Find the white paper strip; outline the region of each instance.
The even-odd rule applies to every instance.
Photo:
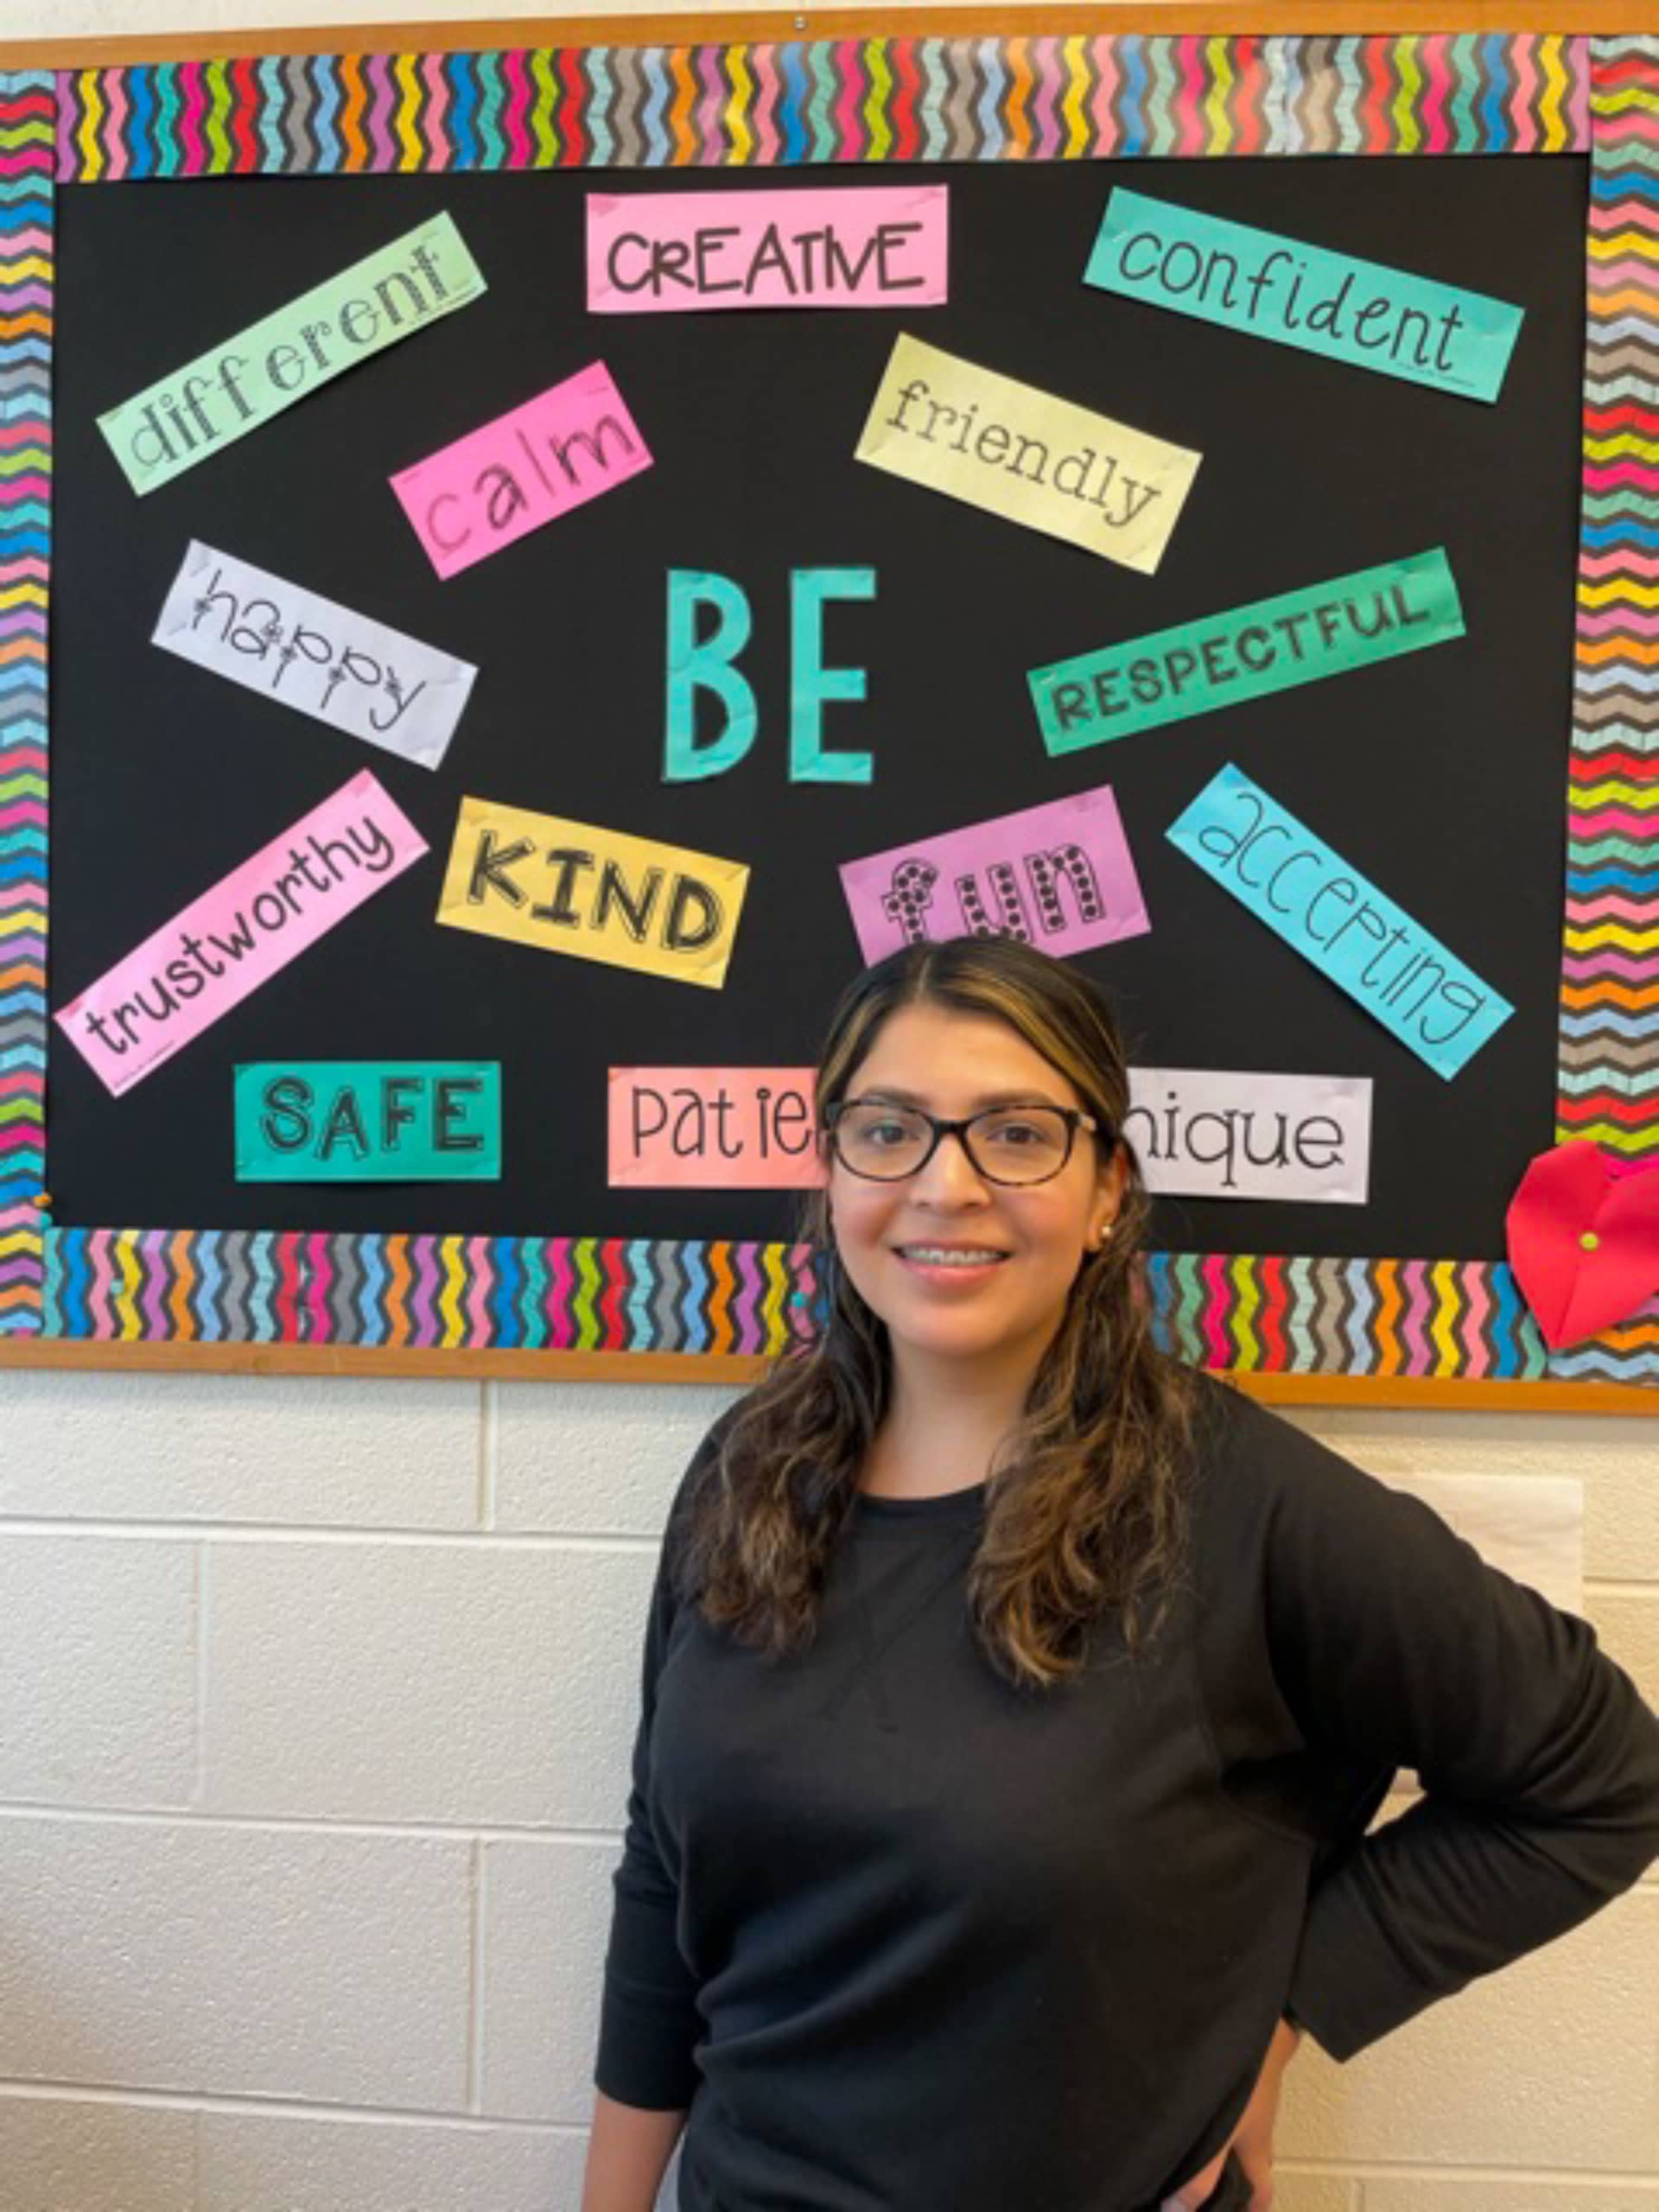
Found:
[[[1141,1164],[1147,1186],[1154,1193],[1358,1205],[1366,1201],[1369,1181],[1372,1086],[1370,1079],[1137,1066],[1130,1071],[1132,1106],[1123,1128]]]
[[[160,615],[152,643],[213,671],[416,764],[432,769],[439,766],[478,673],[474,666],[193,539]]]
[[[1389,1485],[1421,1499],[1479,1552],[1487,1563],[1535,1589],[1559,1609],[1582,1612],[1584,1485],[1580,1479],[1562,1477],[1389,1474]]]

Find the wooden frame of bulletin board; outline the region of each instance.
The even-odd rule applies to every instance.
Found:
[[[86,1226],[54,1222],[48,1194],[48,804],[54,207],[60,194],[167,179],[580,167],[683,170],[774,164],[1439,154],[1590,155],[1582,493],[1555,1109],[1556,1139],[1589,1138],[1617,1165],[1659,1164],[1659,39],[1637,29],[1640,0],[1614,0],[1593,11],[1559,7],[1542,25],[1458,29],[1396,3],[1354,20],[1328,8],[1158,10],[1151,29],[1121,29],[1125,10],[569,21],[223,36],[206,60],[183,38],[0,48],[0,1363],[746,1379],[786,1344],[814,1295],[810,1254],[782,1243]],[[1659,1412],[1659,1295],[1605,1334],[1552,1354],[1501,1262],[1437,1254],[1351,1260],[1228,1254],[1152,1255],[1147,1281],[1167,1341],[1266,1397]]]

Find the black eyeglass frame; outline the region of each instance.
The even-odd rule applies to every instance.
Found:
[[[985,1109],[972,1116],[957,1119],[938,1118],[920,1107],[873,1098],[849,1097],[825,1109],[823,1118],[827,1141],[835,1159],[849,1173],[860,1179],[891,1184],[910,1179],[925,1168],[946,1136],[955,1136],[975,1174],[1001,1188],[1033,1188],[1056,1179],[1070,1163],[1079,1129],[1100,1135],[1103,1126],[1095,1117],[1080,1109],[1058,1107],[1046,1102],[1035,1102],[1029,1107],[1001,1106]],[[975,1151],[969,1134],[976,1122],[1021,1111],[1042,1111],[1059,1116],[1066,1127],[1066,1147],[1058,1165],[1046,1174],[1020,1180],[1007,1179],[985,1167]],[[845,1113],[856,1107],[881,1107],[893,1113],[913,1116],[928,1124],[931,1139],[919,1160],[897,1175],[877,1175],[852,1165],[841,1152],[837,1125]]]

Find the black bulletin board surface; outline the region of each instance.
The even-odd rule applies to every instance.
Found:
[[[892,171],[950,188],[950,302],[938,309],[594,317],[584,309],[584,194],[869,182],[870,172],[555,174],[168,182],[59,194],[52,667],[52,993],[54,1007],[365,766],[429,840],[429,855],[192,1045],[117,1100],[54,1031],[50,1069],[51,1204],[57,1222],[677,1237],[788,1236],[795,1212],[784,1193],[611,1191],[605,1173],[606,1070],[612,1065],[804,1064],[858,955],[837,862],[1106,782],[1116,791],[1154,929],[1081,961],[1116,997],[1137,1061],[1374,1077],[1372,1198],[1365,1207],[1160,1200],[1153,1241],[1167,1250],[1499,1257],[1504,1208],[1527,1161],[1552,1143],[1577,508],[1587,160],[1584,158],[1018,163]],[[1497,405],[1464,401],[1103,296],[1080,277],[1113,182],[1519,303],[1526,321]],[[901,331],[1204,454],[1197,483],[1156,575],[1147,578],[855,462],[852,454],[894,339]],[[1040,741],[1025,677],[1039,664],[1440,545],[1450,556],[1468,629],[1461,641],[1051,761]],[[697,989],[439,926],[438,888],[464,794],[634,832],[752,864],[753,876],[725,989]],[[1166,825],[1232,760],[1515,1004],[1516,1014],[1450,1083],[1427,1067],[1166,842]],[[490,286],[484,299],[383,353],[141,501],[94,427],[97,415],[441,210],[453,216]],[[151,647],[155,618],[193,536],[479,664],[481,674],[442,769],[434,774],[368,747]],[[231,1070],[238,1060],[499,1058],[504,1086],[504,1179],[496,1185],[239,1186],[232,1177]],[[442,583],[387,487],[388,476],[596,359],[606,362],[655,457],[653,468]],[[665,571],[717,570],[748,594],[760,734],[746,763],[706,783],[664,783]],[[787,777],[789,575],[792,568],[873,566],[877,599],[830,607],[825,658],[868,671],[868,702],[828,709],[825,741],[874,753],[870,786],[791,785]]]

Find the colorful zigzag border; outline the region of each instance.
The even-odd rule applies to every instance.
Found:
[[[42,72],[0,75],[0,1332],[39,1327],[41,1289],[41,1198],[45,1156],[47,855],[47,628],[50,518],[54,79]]]
[[[816,1280],[806,1249],[758,1243],[236,1231],[126,1231],[55,1229],[47,1234],[45,1332],[50,1335],[114,1341],[296,1343],[404,1347],[760,1352],[780,1350],[809,1314]]]
[[[810,1327],[817,1289],[810,1249],[781,1243],[60,1229],[47,1233],[46,1333],[105,1342],[288,1343],[441,1350],[465,1348],[776,1354]],[[1539,1379],[1549,1370],[1547,1353],[1505,1264],[1155,1255],[1147,1262],[1147,1283],[1164,1342],[1200,1363],[1230,1371]]]
[[[1622,1158],[1659,1160],[1659,39],[1624,36],[1595,41],[1592,59],[1592,160],[1588,236],[1582,501],[1558,1060],[1557,1139],[1588,1139]],[[1553,1360],[1552,1373],[1624,1377],[1633,1357],[1659,1372],[1659,1297],[1636,1316],[1619,1351],[1602,1339]]]
[[[56,175],[62,184],[156,177],[614,166],[650,168],[1145,156],[1584,151],[1590,143],[1588,41],[1582,37],[1536,35],[1220,37],[1109,34],[1093,37],[903,37],[726,45],[531,48],[472,54],[305,56],[146,64],[65,73],[60,87]]]
[[[0,1327],[92,1340],[772,1353],[809,1323],[815,1294],[810,1254],[783,1244],[51,1228],[38,1210],[43,1166],[46,617],[53,174],[63,184],[167,177],[590,166],[656,167],[1195,156],[1593,151],[1584,506],[1561,1027],[1560,1127],[1630,1154],[1659,1143],[1659,41],[1495,35],[1449,37],[902,39],[693,48],[529,49],[483,54],[291,57],[0,76],[0,946],[10,911],[24,963],[0,951],[0,1131],[23,1129],[0,1188]],[[1152,1255],[1147,1282],[1166,1342],[1208,1365],[1242,1372],[1659,1382],[1659,1302],[1588,1347],[1550,1357],[1502,1262]]]

